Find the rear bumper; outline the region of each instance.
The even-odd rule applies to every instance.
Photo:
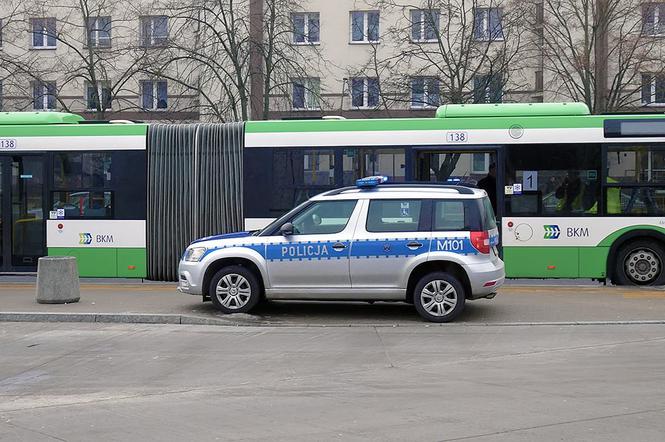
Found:
[[[469,265],[467,269],[467,273],[471,287],[471,293],[467,295],[467,299],[476,299],[489,297],[493,297],[497,291],[505,282],[505,267],[503,261],[497,258],[497,261],[473,265]]]

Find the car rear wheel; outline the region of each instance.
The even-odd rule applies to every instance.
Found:
[[[418,313],[425,319],[432,322],[442,323],[452,321],[463,311],[465,303],[465,292],[463,287],[459,280],[449,273],[443,272],[432,272],[422,277],[415,287],[413,295],[413,302]]]
[[[665,272],[663,267],[665,263],[665,251],[660,243],[656,241],[638,240],[627,244],[620,249],[617,255],[616,266],[615,270],[616,282],[619,285],[662,285],[665,281]]]
[[[211,282],[209,293],[211,299],[214,306],[224,313],[245,313],[251,310],[259,302],[260,296],[260,285],[256,277],[253,272],[242,266],[230,266],[223,268],[216,273]]]

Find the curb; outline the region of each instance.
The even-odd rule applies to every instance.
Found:
[[[390,328],[419,326],[427,328],[434,327],[507,327],[530,326],[586,326],[609,325],[665,325],[665,320],[636,320],[537,322],[476,323],[462,322],[444,324],[426,323],[384,323],[334,324],[291,323],[264,321],[258,319],[241,321],[228,319],[175,314],[104,313],[61,313],[39,312],[0,312],[0,322],[53,322],[76,323],[109,323],[142,324],[197,325],[220,326],[289,327],[319,327],[323,328],[346,327],[386,327]]]

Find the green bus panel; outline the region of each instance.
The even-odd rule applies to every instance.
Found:
[[[605,247],[504,247],[503,252],[507,277],[514,278],[522,277],[531,278],[602,278],[606,276],[606,264],[609,248]]]
[[[146,254],[146,249],[142,248],[117,248],[117,276],[125,278],[145,278],[147,273]]]
[[[579,264],[579,255],[578,248],[574,247],[504,247],[503,251],[507,277],[556,278],[573,278],[578,277],[579,273],[578,262]]]
[[[584,278],[605,278],[607,269],[607,259],[609,252],[609,247],[583,247],[579,249],[579,277]]]
[[[77,263],[80,277],[109,277],[142,278],[146,278],[146,249],[142,248],[48,248],[48,256],[73,256],[77,258]]]

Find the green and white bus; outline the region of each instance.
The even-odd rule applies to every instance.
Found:
[[[582,103],[553,103],[549,104],[496,104],[446,105],[437,109],[435,119],[344,119],[261,121],[245,123],[244,170],[244,216],[246,229],[257,229],[315,193],[351,184],[359,177],[383,174],[396,182],[432,181],[456,184],[477,185],[495,192],[495,209],[501,222],[501,245],[508,278],[590,278],[624,284],[652,285],[665,283],[665,114],[590,115],[588,108]],[[481,182],[491,170],[496,170],[495,177]]]
[[[114,123],[87,122],[77,115],[53,112],[38,113],[0,113],[0,273],[35,271],[38,258],[45,255],[77,256],[80,276],[126,277],[142,278],[146,276],[146,156],[147,125],[122,122]]]
[[[509,278],[590,278],[622,284],[665,284],[665,114],[591,115],[585,105],[577,103],[448,105],[440,107],[432,119],[336,119],[263,121],[217,125],[153,125],[123,122],[88,122],[75,115],[59,113],[0,113],[0,273],[35,270],[37,258],[46,255],[72,255],[78,257],[80,276],[93,276],[174,279],[180,253],[192,239],[237,228],[255,229],[261,227],[314,194],[353,183],[362,176],[383,175],[396,182],[436,182],[482,186],[492,194],[501,227],[501,248]],[[492,169],[495,177],[483,181]]]

